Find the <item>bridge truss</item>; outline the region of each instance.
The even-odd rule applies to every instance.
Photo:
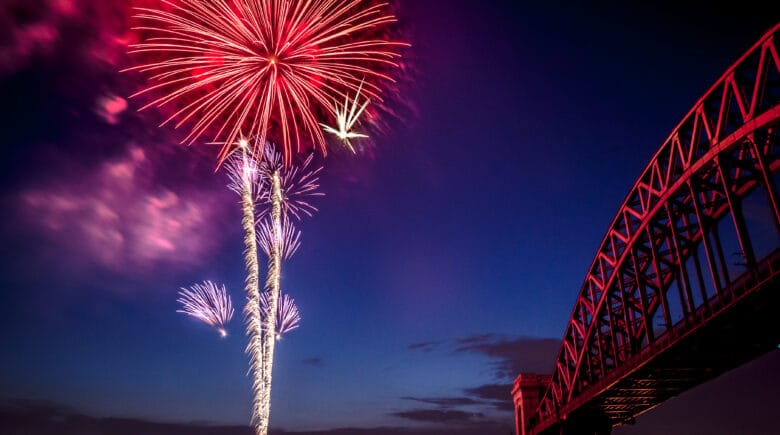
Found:
[[[780,196],[775,182],[780,170],[780,23],[758,41],[704,94],[667,138],[630,191],[607,232],[584,281],[565,332],[552,377],[534,415],[522,422],[528,433],[581,433],[565,427],[581,427],[584,433],[608,433],[610,428],[627,422],[670,397],[776,347],[780,327],[760,323],[772,314],[760,310],[777,306],[780,278]],[[770,332],[756,331],[768,325]],[[750,335],[741,326],[749,324]]]

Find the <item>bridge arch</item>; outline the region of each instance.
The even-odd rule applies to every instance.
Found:
[[[780,199],[775,178],[780,175],[780,23],[764,35],[713,84],[673,130],[649,162],[620,207],[601,244],[581,288],[566,329],[551,379],[534,415],[517,424],[522,433],[557,433],[570,422],[592,422],[609,427],[622,424],[674,395],[766,351],[777,343],[776,337],[760,338],[732,361],[723,362],[719,368],[677,366],[694,362],[696,357],[683,352],[680,345],[706,347],[707,336],[745,313],[744,300],[758,296],[779,300],[777,292],[766,297],[766,290],[780,282]],[[674,385],[664,385],[664,371],[687,378]],[[762,213],[766,229],[755,223],[757,210]],[[688,374],[680,375],[681,369],[691,369]]]

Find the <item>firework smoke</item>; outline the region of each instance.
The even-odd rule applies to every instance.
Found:
[[[293,298],[286,294],[282,294],[280,298],[276,314],[275,323],[276,331],[275,336],[278,341],[284,335],[300,326],[301,316]],[[268,292],[262,292],[260,298],[260,302],[264,317],[270,315],[268,304]]]
[[[222,337],[227,336],[226,324],[231,320],[234,313],[231,300],[223,284],[221,287],[210,281],[205,281],[201,284],[194,284],[189,289],[181,288],[179,293],[180,297],[176,300],[182,304],[182,309],[177,311],[196,318],[217,329]]]

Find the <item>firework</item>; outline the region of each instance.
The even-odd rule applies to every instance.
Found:
[[[255,160],[249,157],[249,152],[248,150],[249,144],[248,140],[242,138],[239,141],[240,152],[236,152],[227,159],[226,166],[229,179],[228,188],[240,196],[241,196],[247,191],[251,194],[258,190],[255,187],[259,178],[260,174],[259,168]],[[252,202],[254,209],[254,198]]]
[[[370,99],[366,99],[362,106],[358,106],[362,82],[355,96],[355,98],[350,106],[348,97],[346,97],[343,106],[339,106],[337,102],[334,104],[336,111],[337,129],[322,123],[321,124],[325,131],[335,135],[355,154],[355,150],[351,143],[350,139],[359,138],[367,138],[368,136],[364,134],[354,132],[353,127],[370,102]]]
[[[312,169],[313,154],[309,154],[300,165],[284,165],[281,154],[271,145],[264,147],[263,158],[259,166],[260,182],[258,202],[266,206],[258,212],[261,217],[269,213],[272,209],[274,187],[272,186],[275,174],[279,177],[280,204],[285,217],[293,217],[300,221],[303,215],[310,217],[318,210],[310,201],[316,197],[325,195],[319,189],[319,176],[322,166]]]
[[[242,139],[240,145],[241,151],[233,154],[226,165],[230,181],[229,188],[238,194],[241,200],[242,216],[242,224],[244,231],[244,258],[247,271],[247,276],[245,280],[245,290],[247,294],[247,300],[244,311],[246,322],[246,332],[249,339],[246,350],[250,357],[250,372],[253,378],[253,390],[254,394],[253,411],[253,418],[258,421],[264,408],[264,403],[261,399],[267,386],[263,382],[263,321],[260,310],[259,265],[257,253],[257,237],[255,227],[255,199],[259,172],[256,164],[248,155],[247,142]]]
[[[301,316],[293,298],[284,293],[279,299],[275,321],[275,336],[278,341],[282,336],[291,331],[298,328],[300,325]],[[268,292],[262,292],[260,298],[260,302],[264,317],[269,315],[269,311]]]
[[[327,153],[326,132],[319,127],[321,122],[336,118],[342,140],[358,137],[352,129],[370,100],[373,108],[385,109],[382,96],[399,66],[400,49],[408,44],[388,39],[388,30],[395,19],[384,0],[163,0],[151,8],[136,8],[140,43],[130,48],[139,57],[140,65],[130,68],[149,78],[149,85],[132,97],[148,93],[153,96],[143,108],[156,107],[172,109],[163,124],[187,125],[188,131],[181,141],[190,145],[202,138],[221,143],[217,166],[237,152],[230,165],[231,188],[241,197],[245,250],[247,303],[245,309],[254,394],[253,413],[257,435],[267,435],[276,326],[272,316],[261,317],[257,247],[259,241],[268,257],[267,296],[268,312],[274,314],[280,301],[281,262],[297,248],[299,234],[286,224],[289,217],[311,216],[317,209],[309,202],[317,193],[319,168],[311,171],[312,154],[299,166],[292,166],[292,153],[315,148]],[[373,116],[363,124],[364,129],[379,119]],[[355,101],[347,114],[349,95],[355,95]],[[281,153],[271,149],[269,142],[281,146]],[[361,91],[367,100],[358,110]],[[260,240],[255,223],[260,222]]]
[[[289,310],[296,313],[298,308],[287,306],[281,296],[281,271],[282,261],[292,255],[300,244],[300,233],[294,228],[289,216],[300,219],[303,215],[310,216],[317,210],[309,201],[310,197],[320,196],[318,178],[321,167],[310,169],[313,156],[309,156],[300,167],[295,165],[284,166],[280,153],[269,143],[264,147],[263,158],[258,165],[252,157],[252,142],[241,138],[235,152],[227,159],[226,166],[230,180],[229,187],[241,197],[245,235],[245,258],[248,274],[246,285],[248,297],[245,313],[249,340],[247,351],[251,358],[250,368],[253,378],[254,401],[253,406],[253,419],[257,424],[256,433],[267,434],[270,411],[270,400],[275,342],[282,333],[277,333],[274,318],[261,313]],[[266,292],[260,293],[258,285],[259,277],[257,250],[258,244],[268,258],[268,273],[265,284]],[[258,225],[250,225],[249,222],[256,222],[260,217]],[[262,207],[256,212],[257,204]]]
[[[276,313],[281,290],[281,275],[282,249],[281,245],[282,237],[282,217],[283,209],[282,205],[283,197],[281,187],[281,179],[277,170],[271,174],[270,181],[267,186],[269,190],[268,196],[270,203],[270,212],[269,217],[273,241],[268,258],[268,269],[265,287],[268,293],[267,302],[266,313]],[[258,428],[258,434],[263,435],[268,433],[270,414],[270,399],[274,358],[276,327],[274,316],[265,315],[262,324],[264,334],[262,355],[263,359],[263,366],[262,381],[264,385],[260,399],[262,404]]]
[[[182,304],[182,309],[177,311],[196,318],[217,329],[222,337],[227,336],[226,324],[231,320],[234,313],[231,300],[224,285],[220,286],[210,281],[205,281],[201,284],[194,284],[189,289],[181,288],[179,293],[180,297],[176,300]]]
[[[313,156],[311,155],[299,166],[282,164],[280,155],[272,146],[266,145],[264,149],[263,158],[259,166],[259,202],[264,206],[260,214],[265,216],[261,226],[261,234],[265,235],[263,245],[268,258],[268,270],[265,287],[267,292],[267,313],[277,313],[281,295],[281,273],[282,261],[297,248],[299,237],[289,221],[291,215],[300,220],[302,215],[311,216],[316,209],[308,200],[312,197],[322,195],[318,190],[318,175],[321,168],[309,170]],[[265,335],[263,342],[263,382],[265,387],[261,398],[264,406],[260,415],[259,433],[266,434],[268,421],[270,414],[270,395],[273,369],[276,328],[275,316],[268,315],[264,317],[263,328]]]
[[[133,29],[141,33],[142,43],[131,45],[131,52],[140,56],[142,64],[128,69],[139,71],[150,79],[151,85],[135,95],[151,92],[158,95],[142,108],[172,105],[176,110],[163,123],[189,124],[189,132],[181,142],[191,144],[204,135],[223,142],[218,162],[224,162],[242,131],[262,144],[269,141],[282,145],[285,163],[290,163],[294,142],[298,151],[307,146],[319,147],[325,154],[326,141],[318,122],[338,115],[333,104],[362,89],[368,97],[381,103],[384,87],[393,82],[393,73],[397,70],[401,48],[409,44],[388,40],[388,30],[396,20],[387,3],[370,0],[317,0],[305,1],[277,0],[166,0],[157,8],[136,8],[136,17],[143,24]]]
[[[257,228],[258,236],[258,243],[265,254],[270,257],[273,253],[274,246],[278,243],[281,251],[280,255],[282,259],[287,259],[291,257],[300,246],[300,231],[297,231],[289,219],[282,219],[282,227],[279,233],[281,236],[281,240],[277,241],[275,237],[276,232],[271,219],[265,218],[259,223]]]

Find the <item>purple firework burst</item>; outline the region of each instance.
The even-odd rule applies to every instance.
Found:
[[[300,325],[301,316],[293,298],[289,297],[286,293],[280,296],[277,312],[276,321],[276,339],[279,340],[285,334],[299,327]],[[262,292],[260,298],[261,309],[264,316],[268,314],[268,292]]]
[[[282,219],[282,227],[279,231],[281,239],[279,243],[282,258],[287,259],[291,257],[300,246],[300,239],[301,233],[297,230],[289,219]],[[257,225],[258,241],[259,245],[265,254],[270,257],[273,246],[275,246],[275,233],[272,220],[266,217]]]
[[[285,215],[292,215],[297,220],[301,220],[302,214],[311,217],[318,209],[309,201],[314,197],[325,195],[319,191],[319,174],[322,170],[322,166],[311,168],[314,155],[310,154],[300,165],[285,165],[281,155],[273,146],[267,144],[264,149],[264,154],[259,167],[259,178],[258,183],[260,184],[258,202],[267,205],[271,203],[272,190],[271,185],[272,176],[276,171],[281,179],[282,205]],[[269,212],[270,207],[265,207],[259,211],[260,218]]]
[[[176,300],[182,304],[182,309],[176,311],[189,315],[200,320],[209,325],[216,328],[222,337],[227,336],[226,324],[230,322],[234,313],[230,296],[228,294],[224,285],[220,286],[208,280],[200,284],[194,284],[189,289],[181,288],[179,292],[180,297]]]

